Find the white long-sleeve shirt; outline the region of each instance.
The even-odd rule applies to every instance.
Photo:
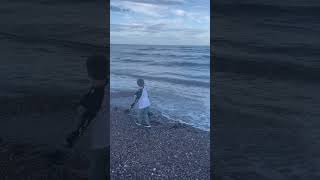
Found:
[[[139,99],[138,102],[138,108],[141,109],[148,107],[151,105],[151,101],[150,103],[148,92],[146,86],[145,86],[140,90],[136,93],[136,94]],[[141,93],[141,96],[139,97],[139,93]]]

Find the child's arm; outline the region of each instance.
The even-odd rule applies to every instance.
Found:
[[[97,91],[91,91],[82,98],[78,107],[77,120],[79,120],[80,121],[77,127],[74,131],[70,133],[66,139],[68,148],[73,146],[73,145],[80,135],[82,135],[96,115],[96,114],[100,108],[104,94],[104,91],[105,90],[101,89]]]
[[[139,89],[134,95],[134,101],[131,105],[131,108],[133,108],[133,107],[139,99],[141,97],[142,93],[142,89]]]
[[[85,112],[87,110],[84,106],[80,105],[79,105],[77,109],[77,115],[79,116]]]
[[[137,101],[137,97],[138,96],[134,95],[134,102],[130,105],[130,109],[132,109],[136,103]]]
[[[81,123],[83,122],[81,122],[83,118],[84,113],[88,111],[89,110],[85,107],[81,105],[79,105],[77,109],[77,112],[76,119],[78,123],[78,126],[77,127],[81,126]]]

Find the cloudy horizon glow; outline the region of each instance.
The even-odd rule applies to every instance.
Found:
[[[134,44],[157,45],[209,45],[210,41],[210,0],[111,0],[110,7],[111,18],[110,27],[111,44]]]

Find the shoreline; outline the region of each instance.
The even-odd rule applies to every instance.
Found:
[[[191,124],[184,122],[180,119],[175,119],[170,117],[170,115],[165,115],[157,109],[152,108],[150,109],[151,117],[149,118],[154,119],[154,124],[161,124],[163,125],[168,124],[166,125],[174,124],[180,126],[184,126],[188,128],[198,130],[198,131],[210,134],[210,130],[206,130],[196,127]],[[123,107],[112,104],[110,104],[110,109],[116,109],[124,112],[129,110],[128,109],[128,108]],[[134,108],[128,113],[126,113],[131,115],[129,115],[132,119],[132,117],[136,117],[138,114],[138,109]]]
[[[129,107],[132,102],[128,99],[133,99],[133,91],[120,91],[110,90],[110,109],[119,108],[124,110],[129,108]],[[158,122],[162,121],[162,123],[173,123],[182,124],[188,126],[190,126],[190,128],[194,128],[199,130],[202,131],[206,132],[210,134],[210,127],[208,130],[198,127],[194,126],[192,123],[184,122],[182,118],[174,118],[169,116],[171,115],[164,114],[158,109],[152,107],[152,104],[150,110],[150,111],[154,117],[160,121]],[[137,108],[133,108],[132,110],[132,114],[135,115],[136,115],[137,112]]]

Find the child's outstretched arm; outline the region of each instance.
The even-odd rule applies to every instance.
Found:
[[[134,96],[134,102],[131,104],[130,109],[132,109],[138,100],[137,96],[135,94]]]
[[[103,88],[99,90],[94,89],[96,90],[91,89],[80,101],[77,111],[77,116],[76,118],[79,123],[75,130],[70,133],[67,137],[66,139],[67,145],[68,147],[72,147],[77,139],[83,134],[88,127],[90,123],[95,117],[101,105],[103,96],[104,94],[104,88]]]
[[[142,89],[139,89],[134,95],[134,101],[131,105],[130,108],[131,110],[140,98],[142,94]]]

